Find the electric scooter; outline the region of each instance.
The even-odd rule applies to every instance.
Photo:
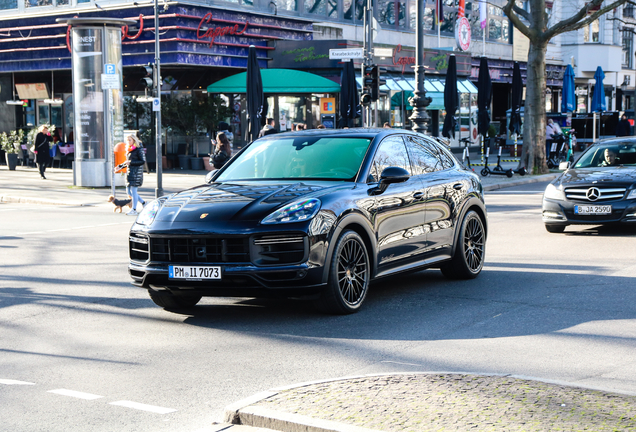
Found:
[[[490,170],[488,166],[488,160],[490,151],[490,147],[486,148],[485,167],[480,171],[481,175],[485,177],[490,174],[497,175],[505,175],[509,178],[513,176],[513,169],[504,170],[500,164],[502,147],[499,146],[498,154],[497,165],[494,170]],[[496,169],[499,167],[499,170]]]
[[[470,138],[464,137],[466,138],[461,138],[459,141],[464,144],[464,148],[462,157],[462,161],[466,167],[474,172],[474,170],[471,165],[470,160],[468,145],[470,142]]]

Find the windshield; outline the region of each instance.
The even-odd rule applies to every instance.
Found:
[[[358,172],[370,144],[371,138],[350,138],[304,136],[302,137],[282,137],[278,139],[269,139],[257,140],[226,167],[216,181],[227,181],[257,179],[261,180],[304,179],[353,180]]]
[[[636,143],[630,142],[624,143],[616,143],[605,145],[599,145],[591,148],[585,153],[580,158],[575,165],[575,168],[606,167],[615,166],[636,166]]]

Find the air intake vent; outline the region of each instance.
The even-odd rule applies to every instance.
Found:
[[[300,263],[306,260],[308,246],[306,237],[299,235],[289,235],[285,236],[268,236],[258,237],[254,239],[252,247],[252,254],[254,263],[258,265],[280,265]]]
[[[139,234],[130,234],[129,239],[129,255],[131,260],[136,261],[147,262],[149,258],[149,239],[146,237]]]
[[[178,238],[153,237],[151,240],[152,261],[180,263],[246,263],[250,262],[248,239],[243,237],[233,238],[198,237]]]

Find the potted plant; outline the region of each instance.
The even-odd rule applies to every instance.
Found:
[[[9,133],[3,132],[0,136],[0,144],[5,153],[6,162],[9,170],[15,170],[17,165],[18,159],[18,152],[21,150],[20,147],[24,139],[24,132],[20,129],[18,130],[14,130]]]

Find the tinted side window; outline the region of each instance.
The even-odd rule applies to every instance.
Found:
[[[388,167],[401,167],[408,171],[411,176],[412,174],[410,164],[406,149],[402,137],[398,136],[390,136],[383,140],[377,150],[373,160],[368,180],[368,182],[378,182],[383,170]]]
[[[413,175],[425,174],[444,169],[441,159],[436,155],[437,151],[430,144],[423,140],[414,137],[410,137],[407,141],[413,168]]]
[[[438,150],[438,154],[442,162],[443,168],[447,169],[451,168],[455,166],[455,160],[449,150],[442,145],[438,143],[433,143],[434,147]]]

